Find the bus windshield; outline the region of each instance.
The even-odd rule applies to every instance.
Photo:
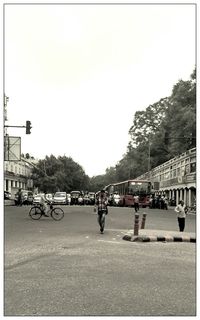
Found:
[[[128,187],[128,194],[135,195],[133,194],[139,195],[146,194],[150,194],[151,190],[151,186],[149,182],[135,181],[130,181]]]

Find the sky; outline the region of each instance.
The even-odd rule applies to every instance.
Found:
[[[126,152],[130,137],[128,132],[133,122],[135,112],[143,110],[160,99],[171,95],[173,86],[181,79],[188,80],[195,67],[196,37],[195,4],[136,4],[122,5],[45,4],[10,4],[5,6],[4,25],[4,90],[9,99],[7,106],[7,118],[6,125],[24,126],[27,120],[31,121],[32,127],[30,136],[25,134],[25,128],[8,128],[8,135],[13,136],[21,136],[21,151],[39,159],[44,159],[46,155],[64,156],[69,157],[82,166],[86,174],[91,177],[105,173],[106,168],[116,165]]]

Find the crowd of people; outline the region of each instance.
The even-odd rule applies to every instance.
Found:
[[[164,195],[155,195],[157,196],[153,195],[155,196],[151,196],[150,201],[150,205],[149,207],[153,209],[156,208],[160,209],[164,209],[168,210],[169,201],[167,197]]]

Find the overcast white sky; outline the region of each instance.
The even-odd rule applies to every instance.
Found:
[[[22,153],[29,153],[36,158],[42,159],[47,155],[64,156],[71,156],[74,161],[78,162],[89,176],[104,174],[107,167],[114,166],[124,155],[130,138],[128,132],[132,124],[135,112],[139,110],[143,110],[151,104],[171,94],[173,85],[180,79],[188,80],[195,66],[195,5],[172,4],[108,5],[36,5],[5,5],[5,41],[4,45],[5,53],[5,92],[9,99],[7,111],[8,118],[7,125],[25,125],[26,120],[30,120],[33,128],[30,135],[25,135],[25,129],[8,129],[8,134],[22,137]]]

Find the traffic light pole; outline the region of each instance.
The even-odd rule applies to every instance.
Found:
[[[13,128],[26,128],[26,134],[30,134],[32,132],[30,131],[32,127],[31,128],[31,123],[28,119],[26,122],[26,126],[16,126],[8,125],[4,125],[4,128],[12,127]]]
[[[4,125],[4,127],[9,127],[22,128],[26,128],[26,126],[16,126]]]

